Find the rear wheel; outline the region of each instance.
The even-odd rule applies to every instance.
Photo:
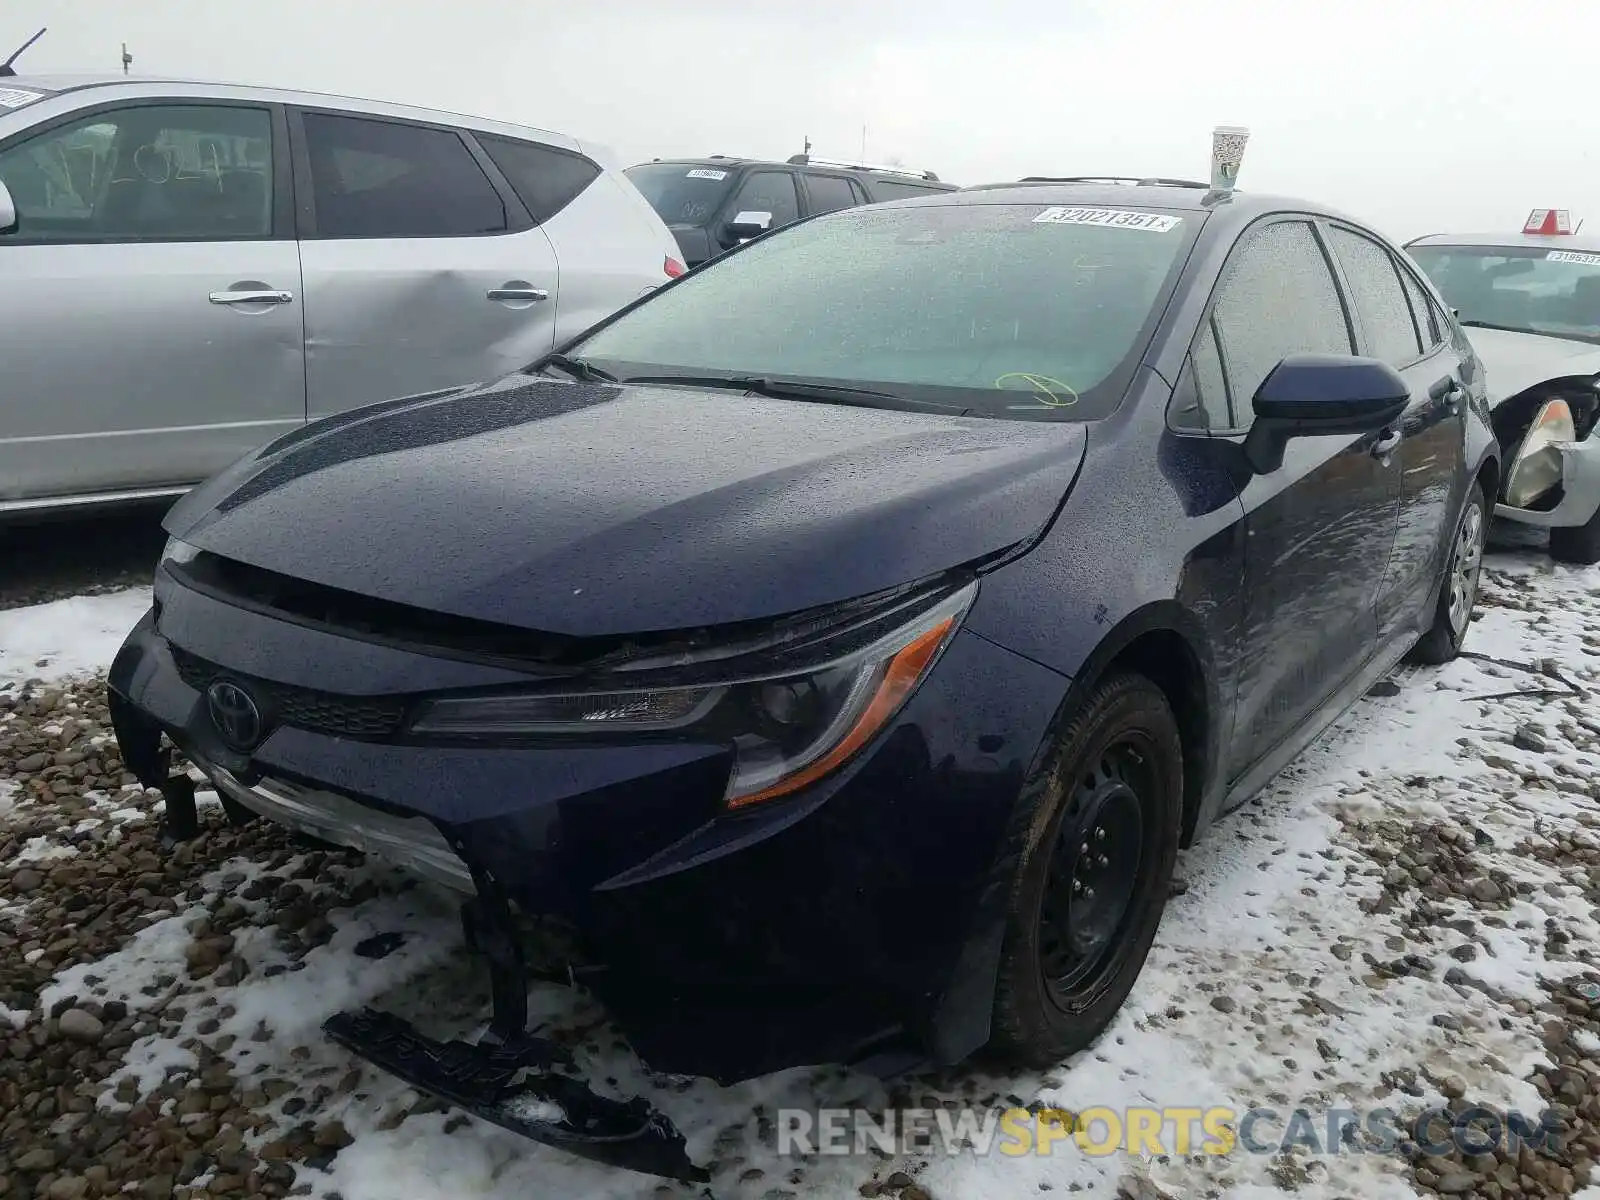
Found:
[[[1487,500],[1481,482],[1474,482],[1457,525],[1435,609],[1433,624],[1416,645],[1412,657],[1423,664],[1438,665],[1454,660],[1459,653],[1469,628],[1476,601],[1487,528]]]
[[[1001,1053],[1036,1067],[1048,1066],[1085,1047],[1105,1028],[1125,1000],[1147,958],[1166,900],[1177,855],[1182,809],[1182,750],[1175,718],[1162,691],[1141,675],[1119,674],[1098,686],[1061,735],[1055,760],[1022,803],[1023,849],[1009,907],[996,995],[993,1046]]]
[[[1600,561],[1600,508],[1584,525],[1551,529],[1549,545],[1551,557],[1558,561],[1580,565],[1593,565]]]

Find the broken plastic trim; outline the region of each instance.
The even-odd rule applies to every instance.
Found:
[[[579,1080],[542,1070],[515,1082],[530,1060],[551,1057],[539,1038],[519,1046],[475,1045],[456,1040],[442,1043],[418,1033],[408,1022],[385,1012],[337,1013],[323,1024],[324,1032],[333,1040],[414,1087],[507,1130],[573,1154],[613,1166],[690,1183],[709,1182],[710,1172],[689,1161],[684,1139],[667,1118],[641,1098],[619,1101],[599,1096]]]
[[[683,1135],[642,1097],[621,1101],[598,1095],[580,1080],[547,1070],[556,1064],[571,1066],[570,1055],[554,1041],[527,1032],[528,973],[505,892],[490,873],[468,860],[478,895],[462,907],[463,932],[469,944],[484,956],[489,968],[493,1011],[489,1030],[479,1043],[441,1042],[421,1034],[400,1017],[370,1009],[335,1014],[322,1025],[326,1036],[414,1087],[510,1131],[585,1158],[644,1173],[687,1182],[708,1182],[711,1174],[688,1159]],[[466,860],[465,845],[453,843]]]

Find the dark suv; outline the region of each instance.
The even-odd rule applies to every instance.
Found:
[[[957,185],[941,181],[933,172],[820,160],[801,153],[782,163],[714,155],[707,158],[656,160],[631,167],[625,172],[676,236],[687,266],[695,266],[759,234],[805,217],[866,204],[957,190]]]

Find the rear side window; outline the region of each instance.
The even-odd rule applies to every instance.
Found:
[[[806,184],[810,200],[811,213],[816,214],[832,212],[851,207],[857,204],[858,200],[849,180],[844,177],[808,174],[806,178]]]
[[[1247,235],[1231,262],[1214,307],[1213,321],[1231,396],[1233,426],[1244,427],[1253,419],[1252,399],[1265,378],[1284,357],[1297,353],[1351,354],[1353,350],[1348,323],[1331,271],[1312,227],[1303,221],[1276,222]],[[1214,414],[1215,402],[1206,399]]]
[[[535,143],[491,135],[477,134],[478,141],[490,158],[505,176],[537,222],[547,221],[567,206],[599,176],[602,168],[584,156]]]
[[[304,123],[312,180],[318,238],[392,238],[464,236],[502,232],[508,228],[504,202],[459,135],[453,131],[368,119],[306,112]]]
[[[1330,230],[1330,239],[1343,267],[1354,305],[1360,316],[1370,353],[1393,366],[1403,366],[1417,359],[1421,348],[1409,301],[1401,281],[1399,267],[1387,250],[1372,240],[1340,226]]]
[[[872,178],[868,185],[873,197],[879,202],[937,194],[944,189],[925,187],[903,181]]]

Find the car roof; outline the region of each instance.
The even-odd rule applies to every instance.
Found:
[[[1498,231],[1487,233],[1441,233],[1422,236],[1408,242],[1406,247],[1425,246],[1468,246],[1502,248],[1529,247],[1560,250],[1572,250],[1600,253],[1600,235],[1565,234],[1561,235],[1545,235]]]
[[[914,184],[924,184],[931,190],[956,190],[957,185],[908,170],[875,167],[863,165],[843,165],[831,162],[815,161],[808,163],[781,162],[776,160],[720,155],[710,155],[702,157],[653,158],[633,165],[642,166],[664,165],[732,169],[750,166],[766,168],[787,169],[800,168],[828,173],[864,175],[887,180],[902,180]]]
[[[556,130],[467,113],[344,94],[316,92],[275,85],[203,78],[88,73],[23,75],[5,78],[4,84],[59,95],[63,93],[113,87],[184,87],[230,89],[259,95],[262,101],[316,107],[346,108],[369,114],[471,128],[478,132],[501,132],[512,136],[532,135],[551,144],[581,151],[614,168],[614,157],[608,145]]]
[[[1219,194],[1204,186],[1168,183],[1147,183],[1069,182],[1042,179],[969,186],[951,195],[894,201],[903,206],[939,203],[1076,205],[1080,206],[1154,208],[1203,213],[1227,212],[1240,221],[1271,213],[1291,212],[1335,219],[1370,229],[1367,223],[1319,203],[1297,198],[1235,190]]]

